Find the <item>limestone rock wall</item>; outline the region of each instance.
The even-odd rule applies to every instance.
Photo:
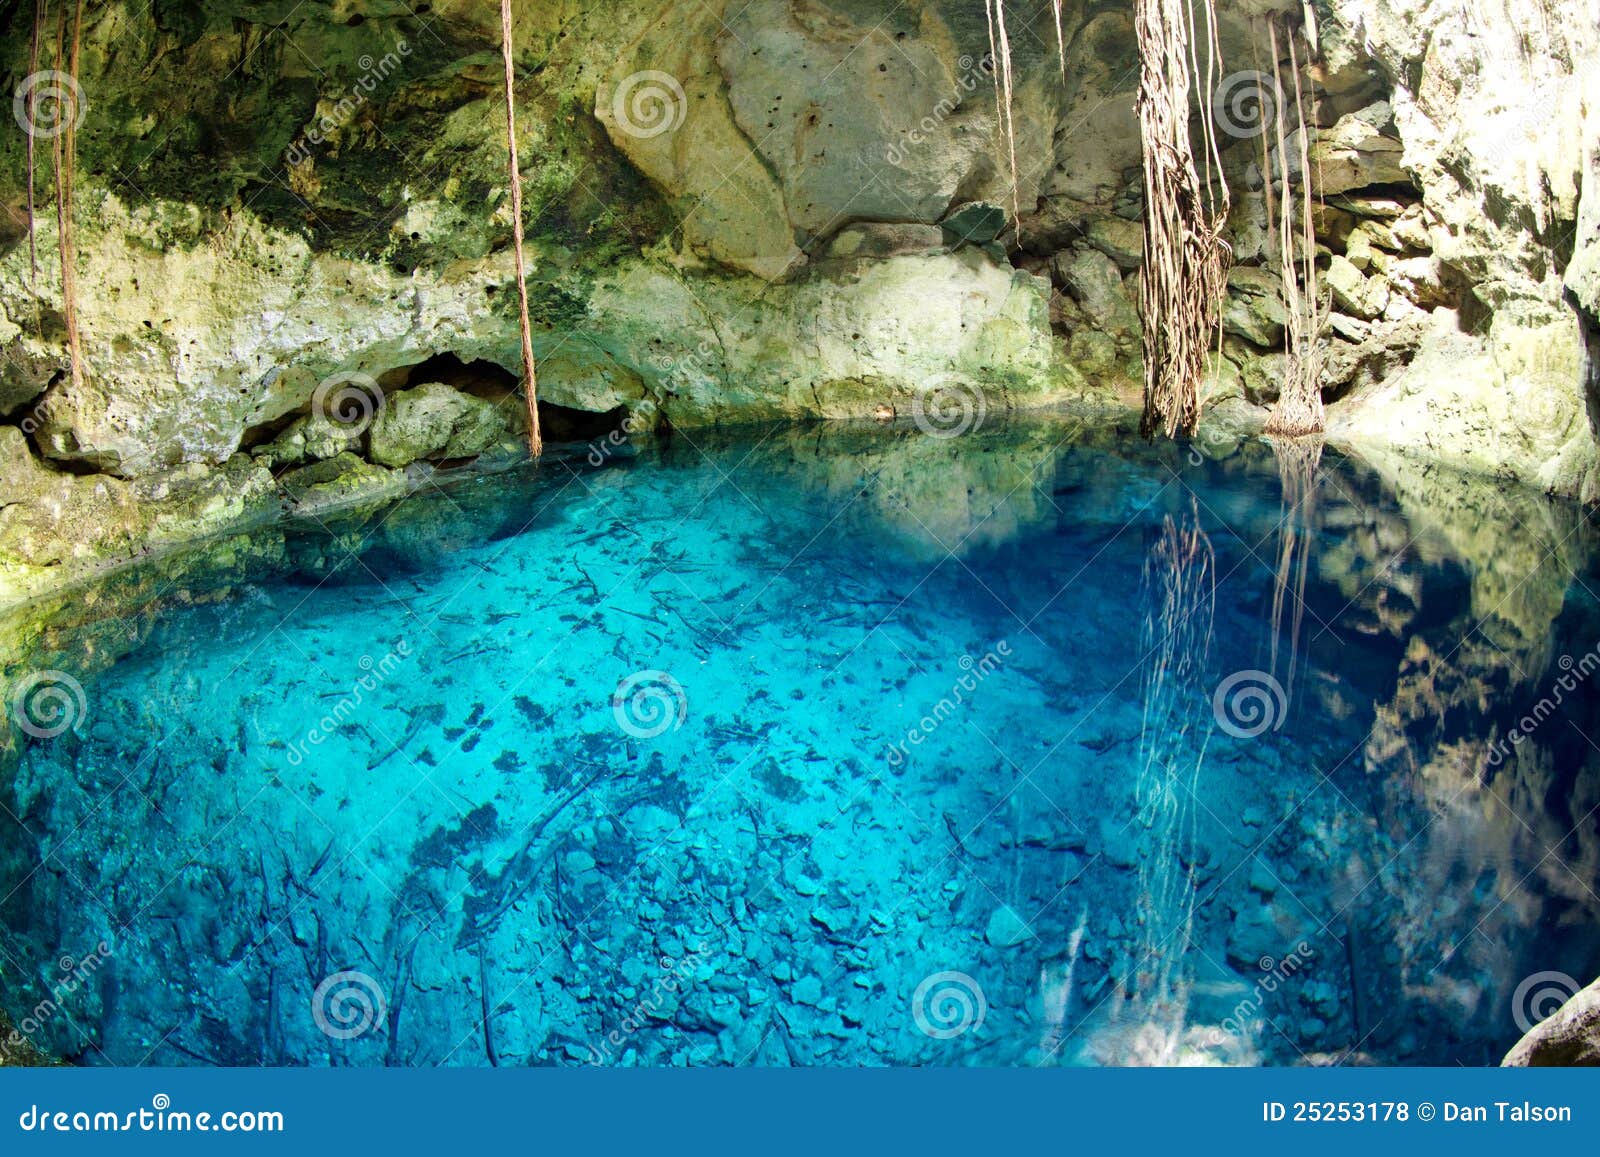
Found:
[[[1434,277],[1442,289],[1410,372],[1375,376],[1332,425],[1347,436],[1425,446],[1432,455],[1463,465],[1522,477],[1554,491],[1596,499],[1596,316],[1600,247],[1600,4],[1592,0],[1496,0],[1474,5],[1427,0],[1341,0],[1325,36],[1331,61],[1369,60],[1380,74],[1392,109],[1401,165],[1418,191],[1433,265],[1414,280],[1411,261],[1378,269],[1392,283],[1416,285],[1427,305]]]
[[[1077,0],[1007,14],[1013,99],[998,103],[991,31],[979,0],[705,0],[525,0],[516,5],[520,122],[542,400],[567,410],[574,436],[593,432],[585,413],[637,430],[749,419],[914,415],[953,387],[994,410],[1070,400],[1131,404],[1140,376],[1137,289],[1142,238],[1131,4]],[[475,1],[313,0],[297,5],[165,0],[86,6],[75,212],[86,384],[74,389],[66,367],[47,136],[35,180],[37,268],[27,238],[24,132],[5,133],[0,151],[0,422],[21,432],[0,446],[30,496],[0,505],[0,569],[7,598],[108,556],[80,539],[91,509],[102,539],[140,550],[151,505],[227,478],[251,480],[225,505],[163,522],[180,537],[297,506],[307,494],[403,487],[407,452],[372,451],[373,423],[391,395],[439,386],[464,396],[396,410],[472,424],[382,435],[437,461],[469,449],[511,455],[520,432],[513,393],[518,369],[495,6]],[[1329,393],[1333,433],[1520,477],[1561,492],[1595,497],[1594,380],[1598,257],[1595,0],[1500,0],[1504,13],[1464,0],[1318,0],[1316,150],[1324,276],[1335,301]],[[1249,426],[1275,395],[1285,314],[1265,239],[1265,187],[1283,168],[1248,125],[1223,126],[1235,253],[1217,412]],[[1223,3],[1221,100],[1235,74],[1268,68],[1259,16],[1299,2]],[[13,12],[0,48],[13,87],[27,76],[29,27]],[[328,427],[327,401],[354,391],[357,423]]]

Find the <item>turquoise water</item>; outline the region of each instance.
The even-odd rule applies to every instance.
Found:
[[[1586,679],[1600,626],[1593,530],[1578,511],[1518,492],[1337,456],[1089,445],[1066,423],[994,424],[952,439],[905,429],[767,431],[552,456],[538,472],[448,480],[384,511],[255,535],[76,596],[6,669],[20,695],[0,792],[0,1002],[33,1045],[84,1064],[1492,1064],[1568,980],[1600,974],[1599,695]],[[1559,702],[1510,743],[1507,733],[1559,687]]]

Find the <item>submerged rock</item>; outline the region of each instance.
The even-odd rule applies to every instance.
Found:
[[[1023,919],[1009,906],[1003,904],[992,912],[984,937],[990,945],[1001,948],[1009,948],[1017,946],[1035,937],[1035,933]]]

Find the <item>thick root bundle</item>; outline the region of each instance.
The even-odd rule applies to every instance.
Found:
[[[1219,332],[1220,311],[1232,251],[1220,235],[1227,216],[1227,188],[1214,195],[1211,180],[1202,181],[1190,135],[1190,48],[1192,32],[1186,0],[1137,0],[1136,33],[1142,63],[1138,105],[1144,160],[1145,234],[1140,306],[1145,355],[1143,435],[1151,437],[1159,430],[1169,437],[1191,437],[1199,422],[1208,351]],[[1206,116],[1206,164],[1209,177],[1216,148]],[[1208,60],[1215,61],[1215,23],[1208,6]]]

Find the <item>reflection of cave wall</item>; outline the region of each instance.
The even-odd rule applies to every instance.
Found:
[[[1352,889],[1364,888],[1357,916],[1389,931],[1398,958],[1373,1000],[1415,1001],[1454,1024],[1477,1024],[1511,1042],[1518,1033],[1508,1012],[1517,983],[1537,971],[1563,972],[1585,982],[1600,965],[1600,819],[1600,759],[1587,736],[1600,709],[1600,687],[1581,685],[1524,744],[1510,746],[1505,735],[1542,699],[1548,704],[1566,664],[1600,640],[1600,616],[1570,579],[1593,535],[1573,513],[1570,522],[1531,497],[1474,487],[1448,476],[1432,475],[1426,495],[1402,499],[1450,540],[1466,568],[1467,600],[1444,598],[1445,618],[1428,590],[1407,584],[1403,599],[1390,597],[1393,581],[1382,568],[1368,579],[1359,601],[1386,610],[1396,638],[1406,640],[1391,694],[1376,701],[1372,731],[1361,757],[1379,802],[1374,819],[1390,836],[1396,863],[1360,865]],[[1433,820],[1424,833],[1406,819],[1419,801]],[[1490,519],[1460,510],[1482,502],[1498,508]],[[1452,912],[1446,936],[1429,917]],[[1395,479],[1403,494],[1417,483],[1403,474]]]
[[[1587,739],[1600,712],[1600,686],[1584,686],[1527,742],[1495,766],[1491,747],[1552,688],[1564,665],[1600,641],[1600,608],[1572,576],[1587,582],[1595,533],[1576,509],[1550,506],[1538,496],[1410,462],[1381,460],[1371,475],[1329,454],[1317,475],[1313,519],[1322,531],[1311,557],[1308,609],[1298,643],[1302,676],[1292,692],[1287,727],[1326,737],[1329,747],[1330,801],[1310,798],[1268,850],[1300,866],[1306,878],[1332,880],[1333,904],[1319,918],[1339,917],[1312,942],[1327,981],[1338,987],[1337,1010],[1320,1010],[1330,1040],[1366,1040],[1366,1051],[1381,1055],[1435,1041],[1437,1061],[1466,1040],[1487,1042],[1469,1063],[1494,1063],[1519,1034],[1510,999],[1522,978],[1549,969],[1586,981],[1600,970],[1600,756]],[[1279,533],[1272,510],[1222,507],[1215,512],[1259,554],[1254,574],[1231,588],[1228,613],[1259,623],[1270,618]],[[1292,920],[1271,908],[1277,926],[1229,893],[1200,917],[1205,936],[1225,939],[1238,958],[1286,951]],[[1231,652],[1239,632],[1219,629],[1223,670],[1269,666],[1267,651]],[[1243,454],[1205,467],[1225,472],[1254,457],[1256,471],[1272,468],[1263,448],[1249,446]],[[1299,1016],[1297,985],[1273,1016]],[[1286,616],[1277,671],[1294,645]],[[1330,839],[1328,825],[1353,825],[1361,832]]]

